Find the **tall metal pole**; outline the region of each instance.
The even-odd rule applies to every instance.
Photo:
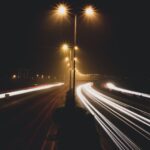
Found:
[[[77,15],[75,15],[74,20],[74,41],[73,54],[73,97],[75,101],[75,93],[76,79],[76,60],[75,62],[76,52],[75,47],[77,44]]]
[[[70,57],[69,55],[70,59],[69,57],[70,62],[69,75],[69,90],[71,90],[72,85],[71,81],[72,71],[72,60],[71,49],[70,49],[69,53]]]

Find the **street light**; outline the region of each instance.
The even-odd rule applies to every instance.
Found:
[[[69,8],[66,4],[62,3],[63,4],[58,4],[54,10],[55,14],[58,16],[63,17],[68,16]]]
[[[76,56],[76,50],[78,50],[77,43],[77,14],[73,14],[74,18],[74,37],[73,52],[73,56],[72,60],[73,64],[73,98],[75,98],[75,87],[76,71],[76,58],[75,60]],[[69,7],[65,4],[61,4],[57,5],[57,6],[55,10],[55,14],[59,17],[63,18],[68,16],[69,14]],[[85,17],[89,19],[95,18],[96,16],[96,11],[93,6],[90,5],[85,7],[83,12],[84,16]]]
[[[12,79],[16,79],[17,77],[15,73],[13,76],[12,74]]]
[[[76,56],[74,59],[77,63],[78,59]]]
[[[67,63],[67,67],[70,67],[70,63]]]
[[[95,14],[95,8],[94,10],[93,6],[89,5],[90,6],[86,6],[84,10],[84,14],[89,17],[93,17]]]
[[[76,79],[76,68],[75,70],[76,66],[76,50],[78,50],[77,43],[77,14],[74,14],[74,42],[73,57],[73,97],[75,100],[75,91],[76,81],[75,83]],[[90,17],[90,18],[94,17],[95,13],[95,11],[93,7],[91,6],[89,6],[85,8],[84,11],[84,16],[88,18]]]
[[[91,23],[95,25],[100,23],[99,20],[100,22],[99,18],[102,17],[100,15],[95,8],[96,7],[94,7],[90,5],[89,5],[85,7],[84,7],[83,11],[83,15],[82,15],[84,20],[88,23],[90,22]]]
[[[68,21],[69,15],[69,6],[67,4],[63,3],[60,3],[56,5],[52,11],[51,15],[52,14],[51,16],[53,21],[55,21],[57,23],[61,22],[65,20],[66,21]]]
[[[65,62],[68,62],[69,61],[69,57],[65,57]]]
[[[65,57],[65,62],[69,62],[67,63],[67,67],[71,67],[70,68],[72,67],[72,61],[71,63],[72,55],[72,51],[67,43],[64,43],[61,47],[62,50],[70,56]],[[71,91],[71,85],[72,87],[71,83],[72,83],[71,79],[72,75],[72,70],[73,69],[69,69],[69,88]]]
[[[74,48],[76,51],[79,50],[78,46],[75,46]]]
[[[67,15],[67,8],[64,4],[60,4],[58,7],[58,11],[59,15],[63,15],[61,16]]]
[[[69,49],[68,43],[67,45],[66,43],[62,45],[61,49],[65,52],[67,52]]]

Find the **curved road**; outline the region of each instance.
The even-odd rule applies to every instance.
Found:
[[[79,85],[77,88],[77,93],[78,97],[81,102],[87,109],[89,111],[94,115],[102,131],[104,131],[103,134],[107,136],[107,145],[111,145],[112,147],[106,149],[134,150],[140,150],[138,149],[148,150],[150,145],[150,113],[148,109],[147,110],[148,105],[145,105],[145,109],[142,105],[139,109],[138,101],[134,101],[134,106],[132,98],[130,98],[130,101],[125,100],[123,101],[121,97],[115,98],[113,98],[111,94],[107,93],[107,95],[100,91],[95,89],[94,88],[92,83],[87,83],[85,84]],[[109,144],[111,140],[113,143]],[[129,102],[132,101],[132,104]],[[144,101],[148,101],[150,100],[146,100]]]
[[[52,120],[52,115],[56,108],[64,105],[65,95],[67,88],[61,85],[54,87],[48,86],[41,87],[36,89],[27,89],[22,91],[17,95],[3,99],[2,99],[5,95],[0,94],[0,150],[54,150],[55,143],[47,140],[47,135],[55,133],[55,127]],[[150,137],[150,117],[149,106],[141,107],[138,103],[138,101],[130,100],[126,101],[123,97],[113,97],[112,94],[102,92],[93,88],[92,83],[88,83],[86,84],[82,84],[77,87],[78,102],[94,115],[99,127],[99,132],[102,146],[104,150],[120,149],[121,150],[136,150],[140,149],[147,150],[149,149]]]

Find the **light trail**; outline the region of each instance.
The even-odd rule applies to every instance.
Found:
[[[115,85],[111,83],[107,83],[105,87],[109,89],[123,93],[129,94],[133,95],[140,96],[147,98],[150,98],[150,94],[143,93],[130,90],[129,90],[122,88],[118,87]]]
[[[92,88],[92,83],[86,83],[88,84],[83,84],[77,87],[77,95],[83,104],[95,117],[95,118],[108,135],[120,150],[125,149],[125,150],[130,149],[136,150],[140,148],[126,135],[109,120],[101,113],[99,111],[97,108],[99,106],[103,108],[112,115],[114,116],[122,122],[124,123],[136,132],[136,134],[139,134],[139,136],[143,136],[146,140],[150,140],[150,115],[148,112],[142,111],[138,109],[121,102],[118,100],[114,99],[99,92]],[[93,105],[93,101],[94,103],[96,105]]]
[[[1,99],[5,98],[8,93],[8,95],[9,97],[14,96],[15,96],[28,93],[37,91],[44,90],[56,87],[62,86],[64,83],[57,83],[53,84],[43,85],[39,86],[26,89],[20,90],[9,92],[4,93],[0,94],[0,99]]]

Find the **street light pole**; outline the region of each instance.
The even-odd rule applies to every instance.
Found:
[[[69,74],[69,90],[71,90],[72,84],[71,77],[72,79],[72,56],[71,49],[70,49],[69,53],[70,57],[69,55],[70,59],[70,63]]]
[[[76,61],[75,60],[76,56],[76,52],[75,48],[77,44],[77,15],[75,15],[74,18],[74,41],[73,54],[73,97],[75,100],[75,93],[76,79]]]
[[[76,79],[76,54],[77,38],[77,16],[75,13],[74,18],[74,41],[73,46],[74,46],[72,50],[72,55],[71,53],[72,57],[71,66],[72,68],[70,78],[71,79],[72,76],[72,83],[71,80],[70,81],[71,85],[70,83],[70,88],[72,85],[72,94],[74,101],[75,99],[75,95]],[[69,14],[69,8],[68,6],[64,4],[59,4],[61,5],[57,5],[56,9],[54,10],[54,14],[56,17],[67,18]],[[95,10],[92,6],[88,5],[90,6],[85,7],[84,12],[84,16],[89,18],[89,19],[93,18],[95,19],[97,15],[96,11]],[[72,71],[73,69],[73,73]]]

